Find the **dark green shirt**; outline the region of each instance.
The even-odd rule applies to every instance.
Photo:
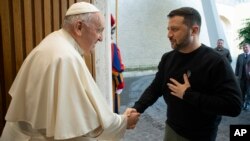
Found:
[[[216,47],[215,49],[219,54],[223,56],[231,63],[232,62],[232,58],[229,50],[223,47],[223,48]]]

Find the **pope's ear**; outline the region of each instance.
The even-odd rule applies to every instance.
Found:
[[[79,36],[82,34],[82,30],[85,30],[86,26],[86,24],[84,22],[80,21],[76,21],[74,25],[74,29],[75,33]]]

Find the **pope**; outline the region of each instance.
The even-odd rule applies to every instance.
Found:
[[[87,68],[83,56],[86,52],[87,55],[94,48],[96,43],[103,40],[104,18],[98,9],[92,4],[84,2],[79,2],[72,5],[67,11],[61,29],[50,34],[41,41],[26,58],[21,67],[9,91],[12,98],[10,105],[5,118],[6,122],[2,135],[1,141],[52,141],[56,140],[65,141],[81,141],[104,140],[120,140],[127,129],[133,129],[140,115],[135,109],[128,108],[122,115],[115,114],[109,107]]]

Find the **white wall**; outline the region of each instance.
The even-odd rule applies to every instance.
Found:
[[[221,22],[223,26],[223,28],[226,34],[228,44],[228,48],[229,48],[233,59],[232,66],[233,69],[235,69],[236,60],[239,54],[243,52],[244,51],[240,50],[238,44],[239,44],[238,35],[238,31],[244,24],[243,25],[244,21],[243,20],[247,18],[250,18],[250,12],[246,12],[249,11],[250,3],[250,2],[246,3],[237,5],[228,5],[218,4],[216,5],[218,12],[218,13],[221,18]]]
[[[123,60],[125,64],[126,68],[141,68],[148,67],[157,66],[163,53],[171,50],[170,42],[168,41],[167,34],[167,14],[172,10],[183,6],[187,6],[196,8],[200,13],[202,17],[201,41],[205,44],[210,46],[210,42],[208,37],[206,25],[205,21],[201,2],[197,0],[174,0],[163,0],[159,1],[149,0],[118,0],[118,45],[121,51]],[[114,15],[115,12],[115,0],[112,0],[111,5],[111,10]]]

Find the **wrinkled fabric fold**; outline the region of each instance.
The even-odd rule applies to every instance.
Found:
[[[86,64],[81,56],[83,52],[82,51],[72,37],[65,30],[59,30],[46,37],[29,55],[24,62],[9,92],[12,98],[6,117],[7,122],[13,122],[24,121],[30,124],[33,129],[46,129],[46,137],[52,137],[55,139],[67,139],[87,135],[91,135],[92,132],[101,127],[102,131],[92,136],[98,136],[102,133],[109,132],[110,126],[117,130],[113,136],[109,135],[111,139],[115,135],[117,140],[123,136],[126,128],[126,117],[117,115],[112,112],[88,70]]]

